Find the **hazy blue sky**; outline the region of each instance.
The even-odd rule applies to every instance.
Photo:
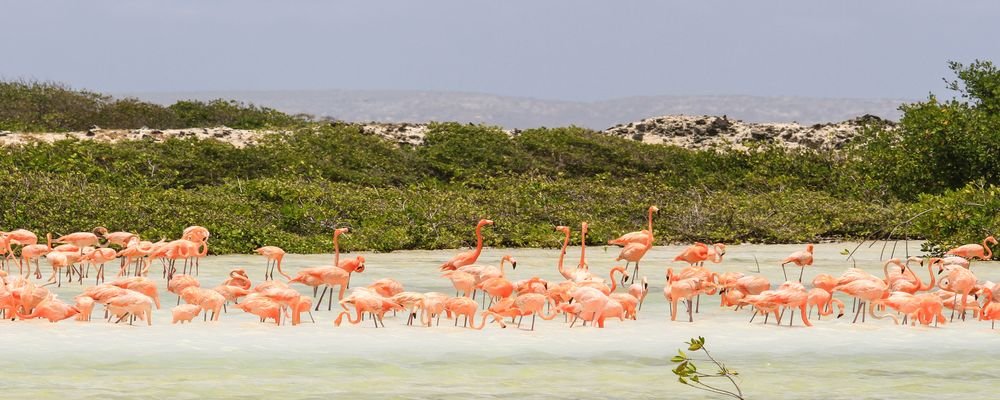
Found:
[[[151,91],[304,89],[407,89],[464,91],[568,100],[591,100],[638,95],[677,95],[728,94],[876,98],[921,98],[931,90],[942,93],[947,60],[1000,59],[1000,2],[996,1],[602,1],[416,1],[166,1],[26,1],[0,0],[0,77],[54,80],[89,89],[120,92]]]

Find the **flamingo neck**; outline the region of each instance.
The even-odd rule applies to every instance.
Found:
[[[561,275],[562,275],[568,279],[571,279],[569,274],[564,270],[564,260],[570,237],[570,234],[567,230],[565,237],[563,245],[561,251],[558,263],[557,268]]]
[[[992,254],[992,250],[988,245],[988,241],[984,238],[982,245],[985,251],[984,252],[985,260],[989,260],[992,258],[993,252]]]
[[[486,318],[489,316],[489,312],[485,311],[481,313],[482,318],[479,326],[475,326],[475,314],[473,314],[471,320],[470,324],[470,328],[476,330],[482,330],[485,326],[486,322]]]
[[[472,260],[472,264],[477,260],[481,253],[483,248],[484,240],[481,231],[483,225],[477,225],[475,233],[477,239],[477,243],[475,251]]]
[[[335,253],[334,264],[335,267],[339,267],[339,234],[335,234],[333,240],[335,249]]]
[[[578,268],[585,268],[587,264],[586,263],[585,255],[586,245],[586,239],[585,241],[586,234],[584,231],[581,235],[581,255],[580,262],[578,266]]]
[[[548,321],[553,319],[558,315],[558,311],[557,307],[551,307],[550,305],[549,310],[549,314],[545,314],[541,313],[538,314],[541,319]],[[551,300],[552,299],[546,298],[546,304],[548,304]]]
[[[653,210],[651,207],[648,212],[648,230],[652,239],[653,235],[653,224],[652,220],[653,214]]]
[[[612,285],[610,291],[610,292],[614,293],[617,288],[617,281],[614,276],[615,271],[616,272],[620,270],[617,269],[612,269],[609,274],[609,277],[611,281]],[[624,272],[621,273],[624,274]]]

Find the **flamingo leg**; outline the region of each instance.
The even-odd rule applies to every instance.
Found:
[[[788,280],[787,277],[787,273],[785,268],[785,264],[783,264],[781,265],[783,272],[783,274],[786,282]]]
[[[319,301],[317,301],[314,311],[318,311],[324,297],[327,291],[327,287],[324,287],[323,291],[320,295]],[[315,296],[315,292],[318,287],[319,286],[315,287],[314,288],[314,298]],[[332,292],[331,295],[332,297]]]

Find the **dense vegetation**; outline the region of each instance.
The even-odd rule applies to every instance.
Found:
[[[454,247],[471,243],[471,228],[480,217],[493,218],[498,224],[485,232],[489,246],[552,246],[558,242],[553,225],[591,222],[590,242],[597,243],[642,226],[649,204],[661,207],[656,224],[658,241],[797,242],[834,238],[895,237],[927,237],[939,245],[979,241],[999,225],[1000,191],[992,185],[1000,175],[1000,124],[997,115],[1000,73],[987,61],[969,65],[951,64],[959,79],[949,85],[967,98],[940,103],[934,96],[925,102],[903,106],[904,116],[897,130],[872,125],[861,140],[842,152],[823,152],[763,147],[749,151],[698,151],[666,146],[652,146],[575,127],[527,130],[512,138],[496,127],[446,123],[432,125],[424,146],[401,146],[367,134],[354,124],[309,122],[268,109],[228,102],[180,102],[168,107],[68,90],[57,85],[16,82],[0,84],[0,130],[71,130],[95,124],[105,127],[172,127],[223,124],[250,128],[280,126],[293,133],[269,136],[258,144],[240,148],[216,140],[170,139],[162,143],[143,141],[112,143],[66,140],[50,144],[42,143],[0,148],[0,227],[64,233],[98,225],[136,231],[147,238],[176,237],[184,226],[197,223],[213,231],[213,252],[246,252],[266,243],[294,252],[329,252],[329,234],[336,225],[356,228],[347,247],[381,250]]]
[[[304,122],[302,118],[287,115],[272,109],[232,101],[216,100],[208,102],[194,101],[180,101],[167,107],[130,98],[116,100],[109,96],[87,91],[77,91],[56,83],[16,81],[0,81],[0,130],[53,132],[85,130],[95,125],[105,128],[139,128],[143,127],[168,128],[183,128],[224,125],[235,128],[248,129],[295,126]]]

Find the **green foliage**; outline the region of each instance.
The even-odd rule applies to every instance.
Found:
[[[31,132],[56,132],[85,130],[94,125],[106,128],[183,128],[225,125],[234,128],[251,129],[300,126],[305,122],[302,118],[291,116],[269,108],[243,104],[235,101],[215,100],[206,103],[198,101],[180,101],[169,107],[165,107],[131,98],[116,100],[109,96],[83,90],[75,90],[57,83],[22,81],[0,81],[0,130]]]
[[[914,215],[925,213],[914,219],[914,229],[932,239],[926,244],[927,249],[935,253],[941,253],[956,246],[971,243],[980,243],[987,236],[996,234],[1000,229],[1000,187],[988,185],[979,182],[954,190],[949,190],[939,196],[923,194],[917,203],[912,206],[910,212]]]
[[[478,176],[488,176],[519,171],[523,168],[519,165],[525,156],[511,146],[508,137],[500,128],[452,123],[435,123],[430,125],[424,145],[419,148],[420,154],[437,177],[444,179],[457,179]]]
[[[857,148],[855,168],[863,175],[871,176],[891,190],[891,194],[905,200],[914,200],[922,193],[937,194],[949,189],[957,189],[979,179],[989,182],[1000,182],[1000,73],[990,62],[978,61],[967,67],[955,62],[949,64],[959,80],[949,83],[949,88],[956,90],[969,102],[954,100],[941,102],[933,95],[925,102],[902,105],[903,116],[897,129],[889,130],[878,128],[870,130]]]
[[[204,102],[193,100],[179,101],[168,107],[176,116],[178,123],[178,127],[199,127],[223,125],[239,129],[252,129],[274,127],[284,127],[297,125],[301,123],[299,119],[269,108],[256,106],[251,104],[247,105],[233,100],[216,99],[208,102]]]
[[[715,365],[716,371],[709,373],[705,373],[698,369],[694,361],[706,361],[704,360],[696,360],[690,357],[682,350],[678,350],[678,355],[671,358],[671,362],[678,364],[672,371],[678,378],[679,382],[691,387],[721,396],[739,399],[744,399],[741,388],[734,378],[740,374],[734,370],[730,369],[712,357],[705,346],[705,337],[698,337],[684,343],[688,345],[688,351],[702,351],[711,363]],[[728,380],[733,389],[725,389],[714,383],[713,378],[724,378]]]

